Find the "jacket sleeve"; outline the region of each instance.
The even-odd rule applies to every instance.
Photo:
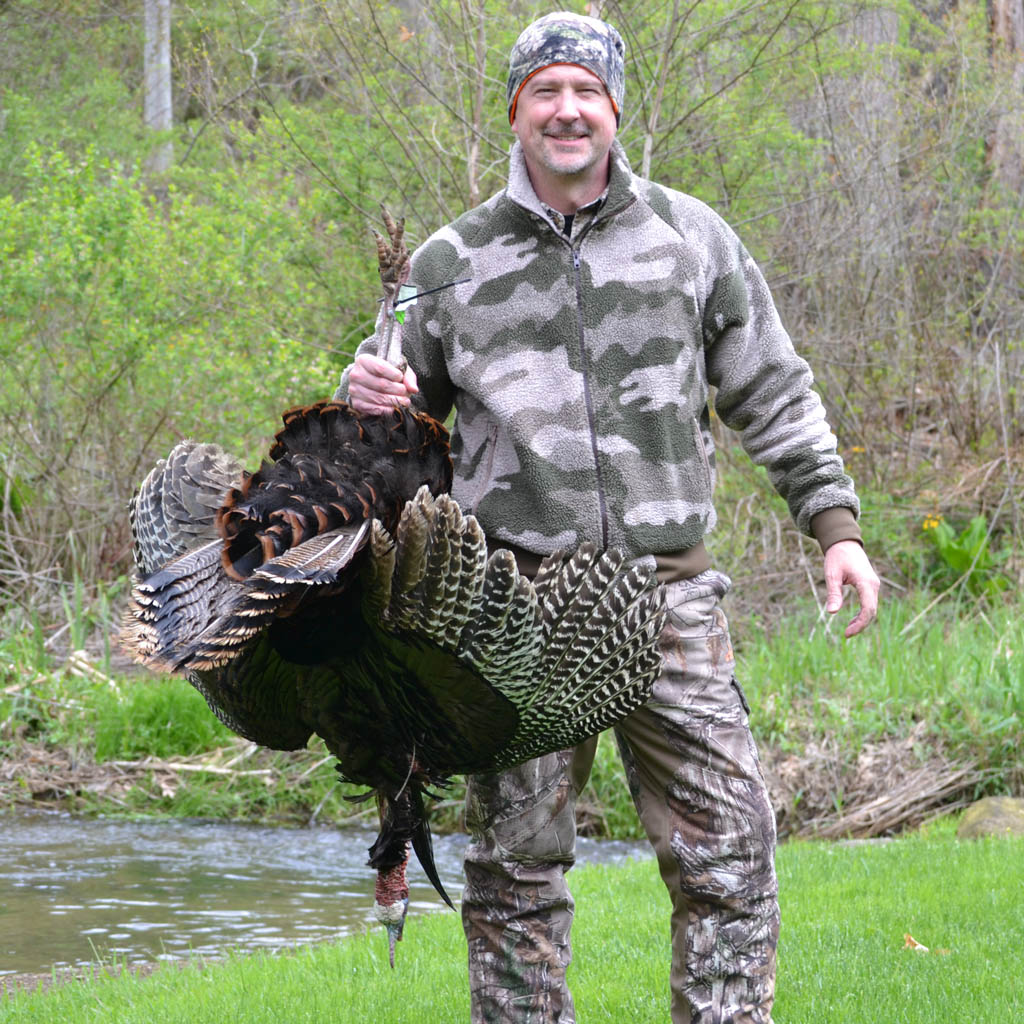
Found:
[[[828,523],[829,544],[839,539],[860,539],[854,519],[859,513],[859,503],[838,451],[836,438],[826,421],[823,403],[812,387],[813,379],[808,363],[797,354],[783,326],[762,273],[730,229],[720,222],[720,231],[712,248],[713,265],[702,314],[708,382],[716,387],[715,410],[726,425],[740,433],[744,449],[756,463],[765,466],[774,487],[786,501],[794,521],[803,533],[818,535],[823,524]],[[823,516],[812,526],[815,517],[830,509],[849,510],[844,515]]]

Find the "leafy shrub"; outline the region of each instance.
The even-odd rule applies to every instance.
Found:
[[[1005,553],[999,554],[993,552],[990,545],[991,531],[987,518],[983,515],[977,515],[958,533],[943,517],[931,516],[924,521],[923,530],[933,543],[950,586],[962,580],[972,594],[994,597],[1006,591],[1010,586],[1010,580],[996,567],[1005,560]]]

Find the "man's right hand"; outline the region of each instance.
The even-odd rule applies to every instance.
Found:
[[[373,414],[387,413],[397,407],[404,407],[410,405],[410,396],[419,392],[415,373],[410,366],[403,371],[385,360],[369,354],[362,354],[355,359],[348,381],[348,403],[359,412]]]

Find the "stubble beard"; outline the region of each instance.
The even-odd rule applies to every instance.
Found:
[[[576,176],[588,170],[599,161],[592,139],[592,132],[585,126],[566,126],[559,131],[543,131],[542,136],[543,141],[540,150],[540,155],[543,166],[550,172],[562,176]],[[563,136],[567,138],[584,138],[588,143],[584,151],[577,154],[566,154],[559,152],[558,139]]]

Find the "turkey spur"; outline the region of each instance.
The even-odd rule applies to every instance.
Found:
[[[138,572],[121,640],[136,659],[155,669],[184,674],[225,724],[245,738],[275,749],[301,749],[313,733],[323,738],[344,779],[369,788],[378,800],[382,826],[368,863],[378,871],[376,901],[393,943],[400,935],[408,897],[404,868],[411,844],[432,883],[450,905],[434,866],[425,803],[430,787],[443,786],[452,775],[500,770],[541,754],[569,747],[609,727],[645,702],[660,665],[657,642],[664,618],[663,598],[649,571],[625,565],[621,555],[584,545],[569,558],[550,557],[532,582],[519,574],[510,551],[488,552],[482,529],[445,492],[452,481],[446,430],[426,415],[398,409],[387,415],[362,415],[343,402],[322,402],[287,412],[268,459],[251,475],[218,446],[183,441],[149,473],[132,502],[130,514]]]

